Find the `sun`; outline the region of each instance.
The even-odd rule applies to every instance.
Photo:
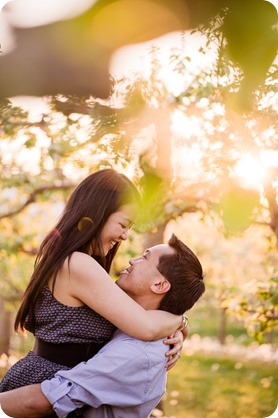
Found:
[[[255,157],[249,153],[242,156],[239,160],[234,167],[234,175],[239,178],[242,184],[247,187],[259,189],[266,181],[268,176],[267,170],[268,172],[267,167],[264,165],[262,160],[257,156]]]

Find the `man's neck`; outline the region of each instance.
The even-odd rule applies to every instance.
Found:
[[[136,302],[146,310],[156,310],[160,307],[159,306],[160,301],[157,301],[155,297],[154,299],[154,295],[146,296],[134,296],[128,295]]]

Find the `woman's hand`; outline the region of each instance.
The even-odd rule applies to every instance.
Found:
[[[181,356],[181,354],[183,346],[183,342],[185,338],[186,338],[188,334],[185,336],[183,332],[179,330],[177,330],[177,331],[166,339],[164,340],[164,344],[169,345],[170,345],[170,350],[165,355],[169,358],[166,365],[166,370],[169,371],[176,363]]]

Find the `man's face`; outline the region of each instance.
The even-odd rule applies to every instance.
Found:
[[[151,293],[150,287],[154,284],[165,279],[158,270],[157,267],[159,263],[159,258],[164,255],[170,255],[175,254],[175,250],[168,245],[162,244],[147,249],[141,256],[130,260],[130,266],[122,271],[117,281],[118,286],[133,298],[139,297]]]

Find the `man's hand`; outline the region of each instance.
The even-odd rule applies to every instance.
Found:
[[[0,404],[2,409],[5,414],[11,417],[18,418],[35,418],[49,415],[53,413],[53,409],[52,406],[42,392],[40,384],[36,384],[34,385],[26,386],[6,392],[0,393]]]

